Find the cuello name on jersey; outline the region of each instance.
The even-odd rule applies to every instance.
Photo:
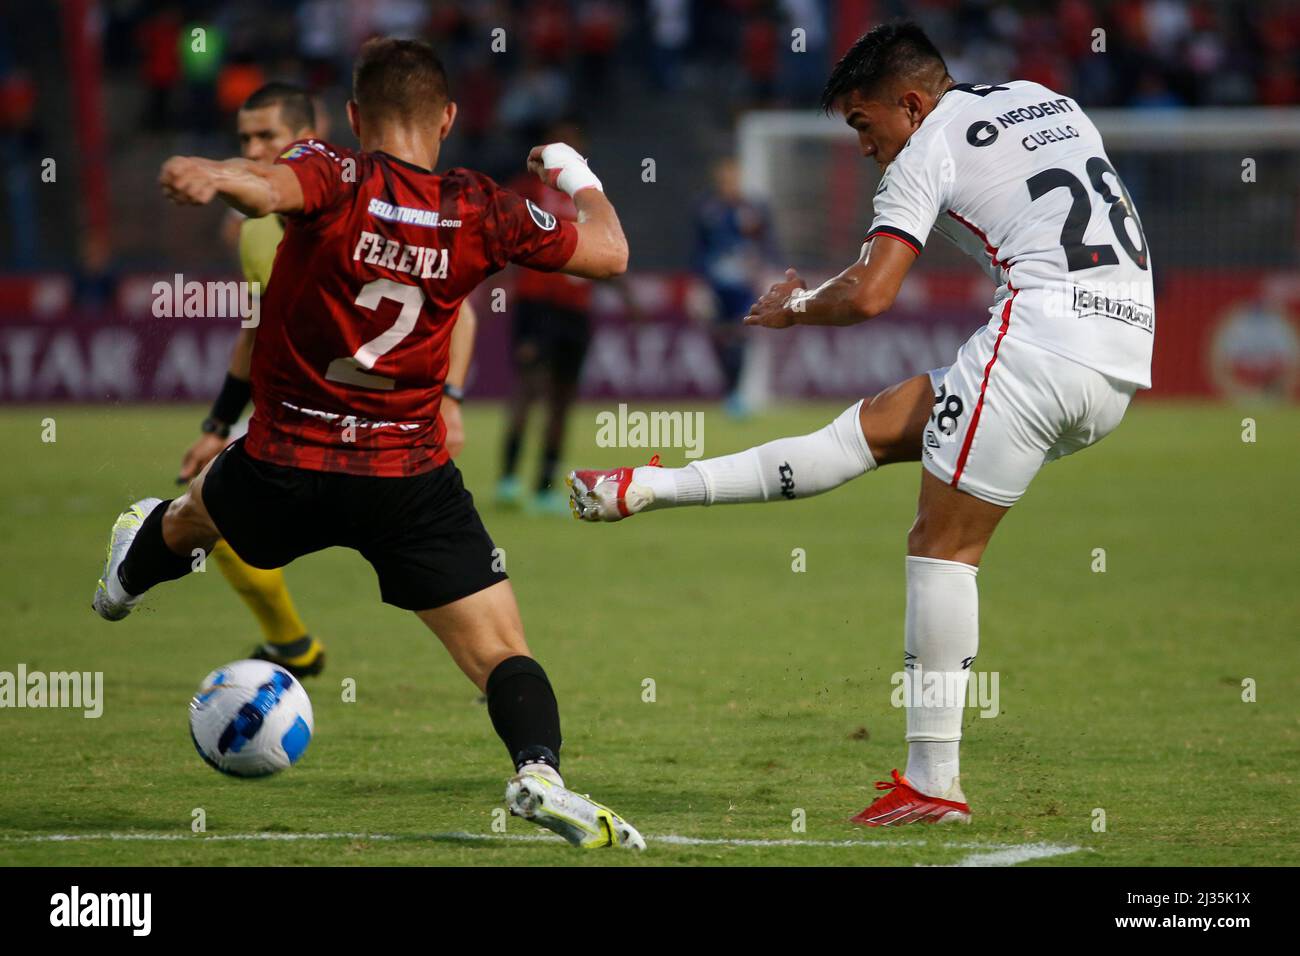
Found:
[[[448,250],[431,247],[409,245],[363,230],[354,248],[353,260],[402,273],[414,275],[422,279],[444,279],[448,277],[449,261]]]

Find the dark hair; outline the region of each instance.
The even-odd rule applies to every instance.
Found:
[[[450,99],[447,75],[442,63],[431,47],[422,41],[392,38],[375,38],[366,42],[360,49],[353,73],[353,97],[362,113],[372,118],[388,118],[408,121],[425,117],[442,108]]]
[[[948,76],[944,58],[919,25],[911,21],[897,20],[877,26],[858,39],[832,70],[821,96],[821,108],[830,114],[839,98],[856,91],[868,97],[879,93],[892,81],[914,79],[937,82]]]
[[[316,111],[314,102],[310,94],[305,88],[286,82],[273,81],[264,85],[249,96],[241,106],[241,110],[254,110],[279,105],[281,118],[292,132],[316,127]]]

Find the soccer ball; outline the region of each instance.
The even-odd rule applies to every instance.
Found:
[[[313,733],[313,711],[308,695],[298,680],[284,668],[270,662],[252,659],[237,661],[217,669],[207,676],[190,704],[190,732],[196,748],[205,762],[222,773],[242,777],[259,777],[276,773],[296,763],[307,747]]]

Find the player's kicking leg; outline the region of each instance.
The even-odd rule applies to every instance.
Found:
[[[975,572],[984,548],[1005,509],[956,490],[924,471],[923,489],[907,558],[908,604],[905,632],[905,664],[910,674],[946,675],[956,697],[935,708],[933,696],[914,695],[907,708],[908,773],[876,786],[888,792],[852,821],[876,827],[921,822],[969,822],[971,812],[959,785],[957,756],[966,686],[978,641]],[[829,425],[811,435],[780,439],[733,455],[696,462],[682,469],[636,468],[575,472],[570,476],[575,514],[587,520],[612,521],[652,508],[691,504],[736,503],[800,498],[820,494],[886,463],[920,460],[927,430],[940,410],[935,398],[947,369],[912,378],[848,409]]]
[[[513,591],[507,579],[443,606],[417,614],[441,640],[461,669],[486,696],[490,720],[513,760],[517,771],[507,784],[506,801],[511,813],[529,820],[558,833],[575,846],[586,848],[616,846],[644,849],[646,844],[638,831],[614,811],[584,795],[568,789],[558,769],[561,740],[558,704],[545,671],[529,653]]]
[[[823,493],[884,465],[920,459],[922,434],[935,400],[931,375],[917,375],[853,405],[825,427],[807,435],[783,438],[731,455],[694,462],[682,468],[661,468],[654,464],[638,467],[576,470],[567,476],[574,516],[589,521],[617,521],[643,511],[682,506],[793,500]]]
[[[610,846],[645,848],[639,832],[612,810],[567,787],[560,771],[560,720],[556,698],[545,671],[529,652],[513,591],[493,543],[453,462],[402,480],[331,475],[333,490],[323,502],[329,512],[338,514],[347,527],[366,529],[348,541],[374,566],[384,602],[414,612],[437,635],[466,676],[486,697],[490,719],[513,763],[515,774],[508,782],[505,795],[510,811],[558,833],[574,845],[586,848]],[[225,524],[213,501],[214,513],[224,530]]]
[[[889,791],[853,820],[878,827],[927,822],[969,821],[971,813],[960,786],[958,754],[967,684],[978,647],[977,571],[984,550],[1003,515],[1018,500],[1043,464],[1096,443],[1119,424],[1135,388],[1036,347],[981,331],[964,345],[952,367],[906,381],[860,409],[861,434],[850,428],[851,410],[819,432],[667,472],[674,482],[662,481],[652,468],[573,474],[575,512],[589,520],[617,520],[656,504],[768,500],[817,494],[888,461],[922,459],[924,467],[917,519],[908,538],[905,666],[912,675],[930,674],[946,692],[936,701],[916,692],[907,705],[908,771],[877,787]],[[800,489],[797,475],[814,478]]]
[[[234,588],[258,616],[268,639],[250,656],[278,663],[300,678],[317,674],[324,668],[324,646],[306,631],[287,591],[281,569],[250,566],[225,542],[203,503],[203,488],[211,463],[191,483],[186,493],[173,500],[143,499],[120,514],[111,531],[107,559],[91,605],[105,619],[115,621],[127,616],[147,590],[162,582],[178,579],[194,570],[201,555],[211,556]]]
[[[503,571],[494,566],[494,549],[453,464],[403,480],[306,472],[253,460],[238,443],[213,460],[180,498],[168,503],[149,498],[132,506],[115,523],[104,575],[94,599],[95,610],[110,621],[125,617],[143,594],[158,583],[178,578],[194,569],[194,552],[207,553],[221,537],[254,567],[280,567],[307,553],[338,544],[358,549],[375,568],[385,602],[414,611],[437,634],[467,676],[487,695],[490,718],[513,758],[516,772],[505,793],[511,811],[559,833],[575,845],[645,847],[639,832],[610,809],[566,788],[559,772],[560,728],[557,703],[545,672],[529,654],[513,593]]]
[[[908,608],[905,631],[905,661],[910,673],[950,674],[955,698],[935,708],[933,696],[915,695],[907,708],[908,773],[876,786],[889,792],[853,820],[873,827],[917,822],[970,821],[970,811],[960,787],[957,758],[966,685],[978,642],[975,573],[983,549],[1006,508],[995,506],[951,487],[924,471],[923,490],[907,558]],[[780,439],[733,455],[700,461],[680,469],[646,467],[579,471],[570,474],[575,516],[594,521],[615,521],[647,509],[693,504],[738,503],[800,498],[823,493],[882,465],[921,459],[923,445],[942,412],[936,399],[947,369],[907,380],[849,408],[826,427],[806,436]],[[943,442],[952,441],[952,430],[944,428]]]
[[[117,621],[127,616],[138,602],[140,594],[129,593],[122,584],[120,578],[122,564],[132,544],[139,535],[142,527],[163,503],[161,499],[151,497],[135,502],[118,516],[110,532],[104,568],[97,584],[92,601],[92,608],[106,620]]]
[[[818,432],[672,470],[640,468],[572,473],[573,503],[577,515],[589,520],[617,520],[651,507],[805,497],[823,492],[893,460],[924,460],[918,517],[907,542],[907,613],[905,631],[905,668],[913,675],[931,674],[948,693],[938,701],[915,692],[907,707],[907,772],[877,786],[887,792],[853,820],[868,826],[898,826],[906,823],[970,821],[970,808],[962,792],[958,758],[967,683],[979,644],[979,600],[974,579],[985,547],[1002,517],[1021,495],[1043,463],[1092,445],[1119,425],[1133,388],[1033,346],[1004,341],[995,373],[996,340],[980,332],[965,344],[951,368],[907,380],[860,408],[861,432],[852,428],[852,409]],[[988,392],[997,402],[985,406]]]
[[[106,620],[117,621],[126,617],[149,589],[160,583],[180,578],[194,570],[198,558],[210,551],[220,537],[195,492],[195,485],[201,485],[201,477],[179,498],[166,501],[149,497],[135,503],[117,518],[111,531],[105,566],[94,593],[92,608]]]

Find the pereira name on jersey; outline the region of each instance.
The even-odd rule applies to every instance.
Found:
[[[1074,101],[1033,82],[1013,81],[998,85],[958,85],[947,91],[883,174],[875,199],[875,216],[867,238],[886,236],[907,243],[919,254],[932,228],[977,260],[998,284],[989,324],[998,332],[1048,350],[1117,379],[1148,389],[1154,332],[1154,292],[1149,252],[1136,210],[1106,154],[1099,132]]]
[[[549,272],[561,268],[571,257],[578,241],[575,226],[551,217],[482,174],[459,168],[438,175],[382,153],[365,153],[309,139],[293,145],[277,160],[295,172],[303,193],[303,212],[290,216],[276,257],[274,278],[264,294],[251,374],[256,408],[245,447],[254,458],[301,468],[365,475],[398,476],[427,472],[448,460],[439,408],[448,361],[451,331],[463,298],[487,277],[513,262]]]

